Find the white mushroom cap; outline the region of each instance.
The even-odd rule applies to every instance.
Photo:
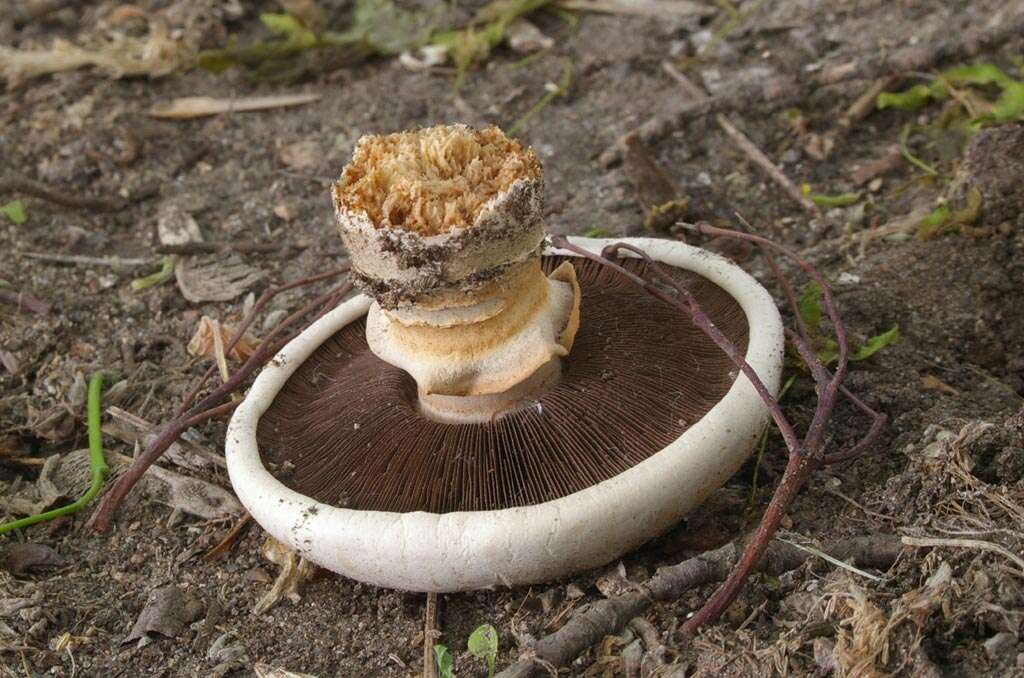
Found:
[[[368,311],[372,301],[360,295],[332,311],[287,345],[263,371],[233,417],[227,433],[226,456],[231,481],[242,503],[269,533],[322,567],[361,581],[392,588],[439,592],[536,583],[600,566],[669,529],[735,473],[748,456],[768,419],[766,408],[746,378],[739,375],[725,396],[669,446],[620,474],[588,488],[548,502],[506,509],[442,513],[365,511],[342,508],[318,502],[288,488],[263,465],[257,442],[257,423],[290,376],[324,341]],[[737,299],[750,324],[746,359],[773,393],[778,391],[783,355],[783,326],[772,298],[754,279],[726,259],[682,243],[638,238],[626,240],[659,261],[702,275]],[[597,253],[612,241],[575,238],[572,242]]]

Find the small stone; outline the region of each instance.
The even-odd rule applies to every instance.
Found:
[[[882,178],[878,177],[870,181],[868,188],[871,193],[878,193],[882,187],[884,182]]]
[[[576,600],[583,597],[585,594],[584,590],[578,585],[574,583],[569,583],[566,588],[566,598],[570,600]]]
[[[991,637],[984,642],[985,651],[991,661],[999,661],[1011,651],[1015,649],[1017,641],[1016,635],[1010,632],[1000,632]]]
[[[286,166],[292,169],[306,169],[317,166],[321,160],[323,156],[319,143],[314,140],[305,140],[286,145],[281,148],[279,152],[279,156],[282,163]]]

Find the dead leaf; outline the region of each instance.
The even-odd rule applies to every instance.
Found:
[[[554,40],[543,33],[534,24],[523,18],[519,18],[510,24],[506,30],[506,40],[511,49],[520,53],[528,53],[543,49],[551,49],[554,45]]]
[[[4,550],[1,562],[3,568],[17,577],[40,569],[58,567],[63,566],[68,561],[49,546],[43,544],[27,543],[15,543],[10,545]]]
[[[294,94],[259,96],[234,99],[221,99],[210,97],[188,97],[175,99],[170,102],[156,105],[150,109],[149,116],[167,119],[189,119],[227,113],[246,112],[301,105],[317,101],[321,98],[321,94],[303,93]]]
[[[181,634],[189,624],[197,620],[203,612],[205,606],[198,598],[174,585],[169,585],[150,592],[145,606],[136,621],[131,631],[123,642],[126,643],[138,640],[142,645],[155,640],[154,636],[173,638]]]
[[[227,664],[243,664],[248,661],[247,648],[240,642],[229,632],[219,635],[211,645],[207,652],[207,659],[218,665]]]
[[[43,512],[53,506],[61,498],[62,493],[50,478],[62,462],[60,455],[52,455],[46,459],[35,484],[24,484],[20,486],[14,483],[7,487],[4,496],[0,496],[0,506],[5,512],[16,515],[31,515]]]
[[[261,614],[269,610],[280,601],[281,597],[287,597],[292,603],[300,601],[299,587],[314,576],[318,568],[312,563],[302,558],[293,550],[269,536],[261,548],[262,555],[271,562],[280,566],[281,570],[272,587],[257,603],[254,609],[255,614]]]
[[[807,137],[804,146],[804,151],[813,158],[819,161],[825,161],[830,155],[835,145],[834,139],[830,135],[824,134],[811,133]]]
[[[921,386],[923,390],[938,391],[952,395],[959,395],[960,392],[955,388],[932,375],[925,375],[921,377]]]
[[[645,213],[645,228],[654,231],[664,230],[679,220],[685,218],[688,208],[688,200],[682,198],[675,182],[657,162],[650,150],[639,138],[637,134],[631,133],[622,140],[625,148],[623,169],[633,184],[636,192],[636,200]]]
[[[195,219],[179,205],[173,204],[164,204],[158,211],[157,223],[158,237],[161,244],[174,246],[203,241],[203,236]]]
[[[210,449],[205,439],[195,429],[189,429],[169,448],[161,458],[191,470],[201,470],[216,466],[225,469],[226,463],[222,455]],[[149,445],[156,436],[153,424],[146,420],[120,408],[112,406],[105,410],[110,419],[102,428],[104,433],[133,446],[137,442],[144,446]]]
[[[6,350],[0,349],[0,362],[9,374],[16,376],[18,374],[20,367],[15,355]]]
[[[242,294],[265,277],[264,273],[249,266],[236,254],[225,256],[219,254],[205,257],[184,257],[175,270],[178,287],[186,299],[194,303],[209,301],[231,301]]]
[[[0,46],[0,75],[8,81],[10,87],[33,78],[59,72],[94,66],[116,79],[127,76],[147,76],[154,78],[167,75],[191,63],[194,55],[183,42],[172,37],[166,26],[159,22],[152,22],[147,37],[139,38],[117,33],[107,42],[95,50],[84,49],[62,39],[55,40],[51,48],[42,50],[22,50]]]
[[[292,169],[305,169],[317,166],[323,158],[323,153],[318,142],[311,140],[305,140],[283,146],[280,150],[280,158],[283,164]]]
[[[426,45],[421,47],[414,52],[407,51],[403,52],[399,55],[399,61],[403,66],[412,71],[422,71],[427,70],[433,67],[443,65],[448,59],[448,55],[449,49],[447,45]]]
[[[219,519],[239,515],[244,511],[241,505],[232,493],[225,489],[200,479],[185,476],[154,465],[146,471],[146,476],[159,480],[163,486],[147,482],[146,489],[151,498],[190,515],[209,520]]]
[[[312,674],[293,672],[285,669],[264,664],[257,663],[252,667],[257,678],[318,678]]]
[[[216,320],[204,315],[200,319],[195,332],[187,347],[188,354],[210,358],[215,357],[215,339],[218,334],[224,346],[228,346],[236,331],[231,325],[221,324]],[[246,361],[253,353],[260,341],[246,331],[231,351],[227,352],[227,356],[237,361]]]

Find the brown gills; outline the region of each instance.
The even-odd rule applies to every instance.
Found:
[[[670,444],[726,394],[737,373],[730,360],[686,317],[615,273],[588,260],[572,257],[582,289],[581,326],[570,356],[564,360],[561,381],[535,404],[486,424],[444,424],[419,415],[415,382],[406,373],[378,359],[366,345],[363,320],[347,325],[322,344],[292,375],[258,423],[258,439],[262,460],[286,486],[324,503],[362,510],[444,512],[499,509],[535,504],[563,497],[618,475]],[[738,303],[720,287],[693,273],[664,266],[687,284],[715,324],[745,352],[748,333],[746,317]],[[623,264],[642,275],[646,264],[630,258]],[[552,271],[565,257],[544,257],[545,268]]]

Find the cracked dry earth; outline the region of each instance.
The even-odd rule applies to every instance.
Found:
[[[852,369],[849,385],[892,421],[872,454],[816,474],[787,517],[787,539],[820,544],[838,537],[883,533],[968,540],[959,546],[905,548],[892,569],[866,578],[817,558],[781,577],[757,575],[723,619],[683,647],[678,625],[712,590],[708,587],[651,607],[647,617],[664,648],[650,675],[1024,675],[1024,576],[1011,557],[1022,554],[1024,341],[1024,168],[1006,150],[1021,147],[1024,130],[1011,124],[981,134],[966,152],[930,150],[943,175],[929,181],[905,161],[863,188],[851,177],[897,144],[902,126],[938,112],[880,111],[842,127],[837,121],[871,83],[857,80],[817,91],[794,105],[804,123],[795,131],[794,112],[752,105],[729,116],[795,182],[829,194],[864,191],[858,203],[811,217],[746,157],[709,117],[682,126],[650,149],[688,201],[689,219],[728,219],[738,210],[764,234],[805,252],[830,277],[851,335],[859,342],[898,324],[902,338]],[[345,257],[333,228],[328,187],[361,134],[451,121],[509,126],[529,109],[571,61],[574,79],[567,93],[540,111],[520,133],[545,163],[548,229],[556,233],[640,234],[644,220],[628,165],[599,163],[605,149],[681,93],[660,62],[685,62],[710,37],[708,19],[661,19],[582,13],[575,27],[542,12],[534,20],[557,47],[523,67],[505,47],[468,76],[459,98],[452,98],[451,73],[410,72],[394,60],[375,60],[290,88],[323,95],[307,106],[175,122],[147,117],[149,107],[181,96],[276,93],[284,86],[252,85],[239,73],[184,72],[155,80],[111,80],[88,69],[46,77],[0,93],[0,158],[8,169],[81,195],[129,197],[127,208],[104,213],[24,198],[28,220],[20,226],[0,217],[0,279],[53,305],[43,317],[0,306],[0,344],[17,368],[0,370],[0,496],[31,496],[43,459],[85,448],[84,381],[94,369],[114,370],[127,380],[108,402],[154,423],[167,420],[207,362],[190,357],[185,348],[202,314],[231,323],[242,316],[246,293],[224,301],[189,302],[173,283],[134,293],[128,284],[151,267],[55,264],[25,255],[30,252],[156,260],[157,224],[167,213],[190,214],[207,241],[273,242],[286,249],[238,255],[261,276],[245,284],[252,292],[334,266]],[[318,676],[409,676],[421,673],[424,596],[377,589],[321,572],[301,587],[300,596],[254,614],[278,570],[260,554],[265,536],[254,526],[219,560],[202,558],[234,523],[175,512],[166,496],[139,488],[122,508],[111,534],[84,531],[85,513],[0,537],[0,675],[113,676],[271,675],[276,668]],[[691,62],[688,73],[712,94],[739,83],[808,72],[825,59],[941,40],[1024,9],[1021,2],[916,0],[845,2],[772,1],[736,3],[745,14],[737,27]],[[759,468],[751,461],[701,510],[668,534],[603,570],[529,590],[498,590],[441,596],[439,626],[461,676],[485,675],[482,664],[461,651],[472,628],[490,622],[500,631],[500,667],[601,595],[608,577],[640,581],[659,567],[734,539],[753,526],[785,464],[785,447],[771,435]],[[861,245],[861,235],[933,206],[959,167],[998,208],[999,223],[974,237],[954,232],[923,241],[904,231]],[[77,3],[27,26],[0,16],[0,43],[19,46],[95,32],[115,2]],[[277,11],[273,3],[254,3],[229,20],[206,0],[135,3],[145,13],[206,17],[210,35],[255,33],[258,11]],[[629,630],[581,654],[561,675],[624,676],[623,650],[639,632]],[[815,400],[809,379],[799,377],[783,404],[796,422],[805,424]],[[865,422],[841,407],[831,437],[835,450],[856,438]],[[1012,70],[1024,47],[1019,37],[980,57]],[[304,300],[300,290],[275,300],[258,335]],[[225,424],[212,423],[195,432],[197,446],[219,453]],[[178,472],[229,487],[217,464]],[[774,289],[763,260],[752,254],[741,264]],[[132,446],[107,434],[107,454],[132,455]],[[26,561],[24,542],[49,547],[44,558]]]

